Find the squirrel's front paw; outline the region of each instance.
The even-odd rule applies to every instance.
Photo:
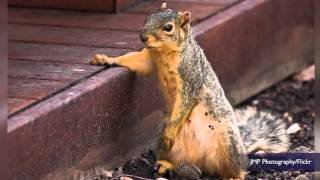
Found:
[[[166,128],[164,131],[162,139],[163,143],[163,144],[167,149],[168,150],[173,146],[176,136],[176,132],[174,128]]]
[[[95,54],[90,62],[90,64],[95,65],[111,65],[115,63],[114,59],[111,57],[105,56],[107,55],[99,54]]]
[[[171,137],[163,137],[163,143],[168,150],[172,147],[174,143],[174,139]]]

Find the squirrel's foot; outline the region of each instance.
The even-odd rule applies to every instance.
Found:
[[[172,172],[174,168],[173,164],[168,161],[164,160],[160,160],[156,162],[157,169],[158,173],[159,174],[163,175],[164,174],[168,171],[171,170]]]
[[[246,172],[245,171],[242,171],[240,172],[239,173],[237,176],[238,177],[232,178],[225,178],[222,180],[245,180],[246,174]]]
[[[99,54],[95,54],[90,62],[91,65],[110,65],[115,64],[114,58],[106,56],[107,55]]]

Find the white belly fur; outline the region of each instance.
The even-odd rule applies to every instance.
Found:
[[[225,151],[226,144],[228,143],[228,139],[225,130],[226,132],[226,126],[229,122],[215,120],[209,113],[208,109],[202,102],[194,107],[188,119],[188,123],[184,124],[180,130],[178,134],[174,144],[169,154],[168,158],[176,167],[184,163],[196,165],[203,170],[210,174],[223,172],[226,168],[230,167],[229,161]],[[211,126],[212,128],[208,127]]]

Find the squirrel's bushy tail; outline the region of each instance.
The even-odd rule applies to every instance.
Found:
[[[286,126],[283,119],[275,116],[270,113],[258,110],[253,107],[245,107],[247,108],[236,109],[235,111],[238,121],[238,125],[243,141],[248,153],[257,151],[261,150],[265,152],[270,152],[274,153],[285,152],[288,150],[290,144],[289,140],[289,136],[286,129]]]

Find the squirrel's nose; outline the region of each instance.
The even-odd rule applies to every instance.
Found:
[[[146,34],[142,32],[141,34],[140,32],[140,38],[142,42],[144,42],[148,41],[149,37],[148,39],[148,35],[147,37]]]

